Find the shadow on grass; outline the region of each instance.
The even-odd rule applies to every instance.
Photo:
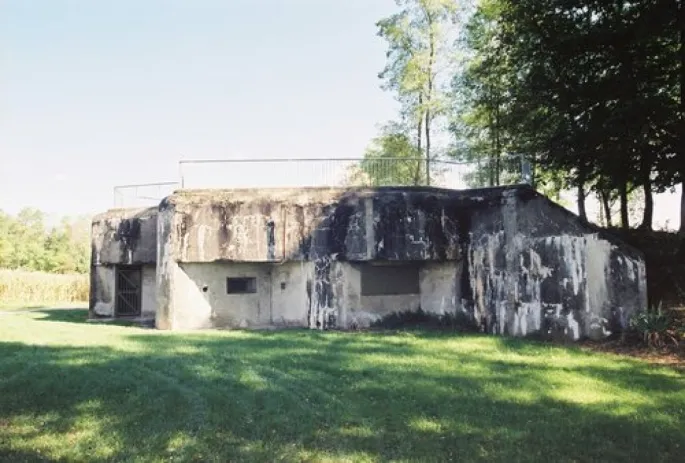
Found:
[[[42,310],[32,310],[31,312],[37,316],[36,321],[43,321],[82,324],[95,324],[116,326],[129,327],[150,327],[150,321],[142,322],[138,320],[129,320],[124,318],[120,319],[95,319],[89,320],[88,315],[88,309],[58,308],[50,308]]]
[[[0,459],[34,459],[26,447],[34,441],[47,442],[55,453],[68,459],[109,460],[154,459],[237,461],[348,459],[355,460],[479,460],[498,461],[677,460],[682,454],[685,400],[682,379],[633,361],[603,367],[596,357],[585,366],[582,352],[573,364],[529,364],[544,354],[522,341],[429,333],[346,335],[305,331],[175,335],[165,333],[122,335],[120,347],[56,347],[0,342]],[[562,393],[566,387],[596,388],[602,400]],[[443,348],[441,341],[458,343],[454,349]],[[635,385],[646,394],[635,396]]]
[[[8,304],[4,303],[0,304],[0,313],[15,313],[30,312],[38,310],[63,310],[80,309],[87,310],[87,303],[73,302],[74,303],[67,302],[65,303],[43,304],[32,304],[12,303]]]
[[[32,311],[39,316],[39,320],[44,321],[50,321],[66,323],[73,323],[84,324],[88,322],[88,309],[58,308],[50,308],[48,309],[37,310]]]

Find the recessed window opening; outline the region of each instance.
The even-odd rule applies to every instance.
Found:
[[[256,277],[228,277],[227,280],[227,294],[245,294],[256,293]]]
[[[377,266],[365,264],[361,266],[361,295],[366,296],[399,295],[420,294],[419,273],[419,266],[414,264],[383,266]]]

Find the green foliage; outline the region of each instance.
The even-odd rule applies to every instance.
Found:
[[[90,220],[86,218],[63,218],[60,223],[52,227],[47,226],[45,222],[45,214],[38,210],[28,208],[19,212],[15,217],[0,211],[0,268],[19,269],[60,273],[84,273],[88,271],[90,250],[89,235]]]
[[[466,314],[461,312],[438,314],[427,312],[420,308],[415,311],[403,311],[391,313],[374,322],[371,327],[380,328],[392,329],[415,328],[442,329],[454,331],[469,332],[478,332],[479,328],[473,319]]]
[[[634,314],[630,321],[630,325],[640,336],[645,344],[654,348],[663,348],[670,344],[674,346],[678,346],[685,333],[685,326],[682,321],[676,317],[673,311],[664,311],[660,307],[649,311],[642,311]]]
[[[672,187],[685,179],[685,138],[682,123],[685,112],[685,22],[683,2],[638,1],[591,2],[586,0],[479,0],[465,30],[462,42],[467,57],[454,81],[451,128],[456,140],[454,156],[489,160],[484,174],[497,184],[501,170],[507,171],[497,161],[505,153],[524,153],[535,161],[535,184],[552,194],[563,188],[577,188],[580,203],[590,191],[601,192],[608,202],[612,197],[620,202],[622,225],[628,226],[630,194],[638,187],[650,194]],[[651,223],[650,210],[645,208],[643,222],[648,228]]]
[[[456,3],[452,0],[395,0],[400,8],[399,12],[377,22],[378,34],[388,42],[387,58],[388,62],[379,77],[385,81],[384,88],[397,92],[398,99],[409,98],[424,95],[423,102],[417,109],[419,113],[432,106],[434,110],[439,104],[430,92],[436,89],[430,89],[431,80],[435,79],[439,62],[447,58],[446,54],[448,45],[445,41],[449,24],[453,21],[456,14]]]
[[[405,128],[398,124],[391,123],[383,127],[381,134],[373,140],[365,153],[364,158],[358,165],[354,166],[349,179],[350,183],[358,185],[371,186],[422,185],[425,181],[425,164],[421,157],[421,153],[413,143]]]
[[[461,72],[456,75],[453,81],[453,109],[450,125],[451,130],[456,140],[452,156],[464,161],[477,161],[477,167],[471,176],[470,182],[474,186],[507,184],[518,179],[520,168],[520,157],[510,155],[516,148],[516,132],[513,126],[512,102],[513,86],[515,82],[516,67],[504,51],[498,35],[501,26],[499,22],[500,6],[497,1],[483,1],[466,26],[464,34],[464,42],[469,54]]]
[[[401,105],[401,117],[415,143],[419,155],[431,159],[431,137],[435,120],[442,116],[446,108],[446,94],[441,82],[441,75],[448,69],[452,56],[451,44],[449,40],[451,27],[456,17],[457,5],[453,0],[395,0],[401,11],[377,22],[378,35],[387,41],[386,65],[379,75],[383,82],[383,88],[393,92]]]

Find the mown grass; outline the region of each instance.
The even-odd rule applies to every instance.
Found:
[[[85,311],[66,310],[5,315],[0,322],[0,460],[131,461],[514,461],[681,461],[685,444],[685,385],[682,373],[621,357],[519,340],[484,336],[426,332],[341,333],[316,331],[168,333],[138,328],[85,323]]]
[[[85,274],[58,274],[18,270],[0,269],[0,310],[17,309],[23,309],[27,307],[39,307],[54,306],[66,304],[81,303],[89,299],[89,276]]]

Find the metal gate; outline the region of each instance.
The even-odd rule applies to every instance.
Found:
[[[132,316],[139,316],[141,313],[141,293],[142,273],[140,267],[117,267],[115,310],[116,316],[121,316],[125,317]]]

